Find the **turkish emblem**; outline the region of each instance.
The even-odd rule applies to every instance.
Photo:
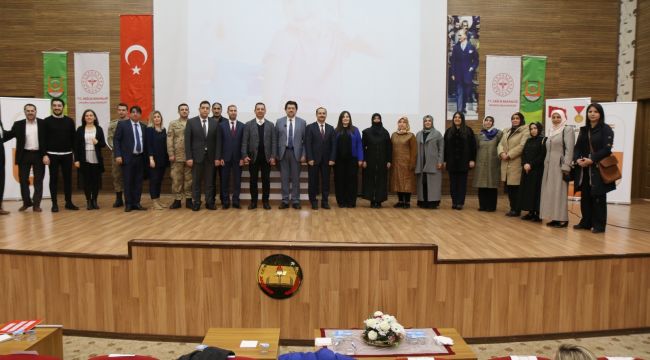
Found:
[[[524,95],[527,100],[531,102],[534,102],[540,99],[542,95],[541,94],[541,85],[539,81],[532,81],[526,80],[524,86]]]
[[[153,64],[154,60],[153,55],[153,17],[150,15],[122,15],[120,18],[120,46],[121,50],[120,63],[120,91],[121,101],[130,105],[128,106],[138,105],[142,108],[143,114],[148,114],[152,111],[153,105]]]
[[[258,284],[261,290],[267,295],[272,298],[279,299],[284,299],[289,298],[297,292],[303,280],[303,275],[300,265],[292,258],[283,254],[275,254],[269,256],[262,261],[258,270]]]
[[[90,94],[95,94],[99,92],[103,88],[104,84],[104,79],[100,71],[94,70],[88,70],[82,75],[82,79],[81,83],[85,91]]]
[[[63,81],[62,77],[56,77],[48,76],[48,93],[51,97],[56,98],[57,98],[64,94]]]
[[[495,75],[492,81],[492,89],[495,94],[501,97],[507,96],[511,93],[514,88],[514,81],[511,75],[507,73],[500,73]]]

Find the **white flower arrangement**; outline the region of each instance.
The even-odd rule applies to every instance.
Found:
[[[364,321],[365,329],[363,335],[364,340],[369,344],[381,346],[393,346],[398,344],[405,337],[405,330],[403,326],[397,322],[394,316],[382,313],[381,311],[376,311],[372,316]]]

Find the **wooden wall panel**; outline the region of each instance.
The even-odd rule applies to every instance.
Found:
[[[358,327],[366,316],[378,309],[394,314],[406,326],[456,327],[466,337],[508,336],[648,327],[650,323],[648,296],[650,292],[650,257],[565,261],[435,264],[433,247],[377,250],[359,248],[337,249],[288,247],[284,249],[240,248],[190,248],[135,246],[130,259],[95,259],[0,254],[1,291],[4,301],[0,307],[0,318],[44,318],[47,323],[60,323],[70,329],[127,333],[202,336],[208,327],[280,327],[282,339],[309,339],[317,327]],[[301,289],[292,299],[278,301],[265,297],[256,284],[256,271],[262,259],[278,251],[291,256],[301,264],[305,277]]]
[[[634,98],[638,100],[645,99],[650,99],[650,1],[638,1],[637,6],[637,18],[636,22],[637,26],[636,33],[635,51],[634,84]]]

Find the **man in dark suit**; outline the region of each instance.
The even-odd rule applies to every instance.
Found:
[[[145,149],[147,148],[145,132],[146,126],[140,122],[142,111],[140,107],[136,105],[131,107],[130,112],[130,121],[122,121],[118,122],[115,133],[114,138],[113,150],[116,164],[122,167],[125,198],[125,212],[129,212],[132,210],[146,210],[140,205],[142,189],[142,185],[145,168]]]
[[[229,120],[222,115],[222,104],[218,102],[213,102],[211,109],[212,113],[212,117],[216,120],[217,124],[221,124],[223,122]],[[217,193],[221,196],[221,171],[218,169],[213,173],[212,184],[215,190],[213,195],[215,198]],[[211,202],[216,204],[216,199],[212,198],[211,200],[205,202]],[[221,198],[222,202],[223,204],[223,200]]]
[[[215,197],[214,175],[216,171],[216,166],[220,165],[221,152],[220,141],[220,129],[216,120],[209,116],[210,110],[210,103],[207,101],[201,101],[199,109],[199,116],[189,119],[185,129],[185,144],[186,162],[187,166],[192,168],[192,179],[193,177],[192,189],[193,205],[192,210],[197,212],[200,208],[201,200],[202,184],[205,188],[205,192],[206,208],[210,210],[216,210]]]
[[[24,107],[25,119],[17,121],[13,124],[11,131],[6,133],[3,142],[16,137],[16,154],[15,163],[19,169],[19,179],[23,204],[19,209],[21,212],[33,206],[33,212],[41,212],[40,204],[42,197],[45,166],[43,162],[43,157],[45,154],[45,131],[43,120],[36,117],[37,109],[35,105],[27,103]],[[33,169],[33,181],[34,191],[33,198],[30,198],[29,175]]]
[[[275,144],[274,129],[273,123],[265,119],[266,108],[264,104],[260,102],[255,105],[255,119],[251,120],[246,124],[242,140],[241,155],[245,165],[249,165],[251,202],[248,207],[249,211],[257,208],[258,194],[258,174],[261,169],[262,185],[262,195],[263,207],[266,211],[271,209],[269,202],[270,192],[270,167],[275,165],[276,151],[277,145]]]
[[[14,137],[10,131],[5,131],[0,118],[0,215],[8,215],[9,211],[4,210],[2,206],[5,184],[5,154],[4,143]]]
[[[466,30],[462,29],[458,31],[459,41],[453,47],[450,60],[451,66],[451,78],[456,84],[456,95],[457,111],[466,113],[466,103],[472,99],[472,93],[473,79],[475,71],[478,66],[478,53],[476,49],[468,40]]]
[[[326,123],[327,112],[325,108],[319,107],[316,111],[317,121],[307,126],[305,133],[305,150],[308,167],[308,192],[311,205],[314,210],[318,209],[318,200],[319,184],[322,184],[322,192],[321,207],[325,209],[330,209],[328,200],[330,181],[330,166],[333,166],[336,156],[334,143],[335,135],[335,131],[333,127]]]
[[[244,130],[244,124],[237,120],[237,107],[234,105],[229,105],[227,110],[229,119],[220,123],[220,129],[221,157],[219,158],[221,167],[221,199],[223,209],[229,209],[231,202],[231,181],[233,186],[232,193],[232,204],[233,208],[240,208],[241,177],[243,162],[241,155],[241,147]]]

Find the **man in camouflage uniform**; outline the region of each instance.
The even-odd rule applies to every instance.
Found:
[[[175,196],[174,202],[170,205],[170,209],[176,209],[182,207],[182,199],[186,198],[186,208],[192,208],[192,169],[186,165],[185,146],[185,129],[189,114],[189,106],[183,103],[178,106],[179,119],[171,121],[167,130],[167,150],[171,166],[172,190]]]
[[[122,207],[124,204],[122,196],[123,190],[123,181],[122,166],[115,163],[115,156],[111,156],[113,184],[114,190],[116,194],[116,199],[113,205],[114,208]],[[117,107],[118,119],[110,120],[107,137],[107,145],[112,152],[113,150],[113,141],[118,122],[129,119],[128,105],[124,103],[119,103]]]

